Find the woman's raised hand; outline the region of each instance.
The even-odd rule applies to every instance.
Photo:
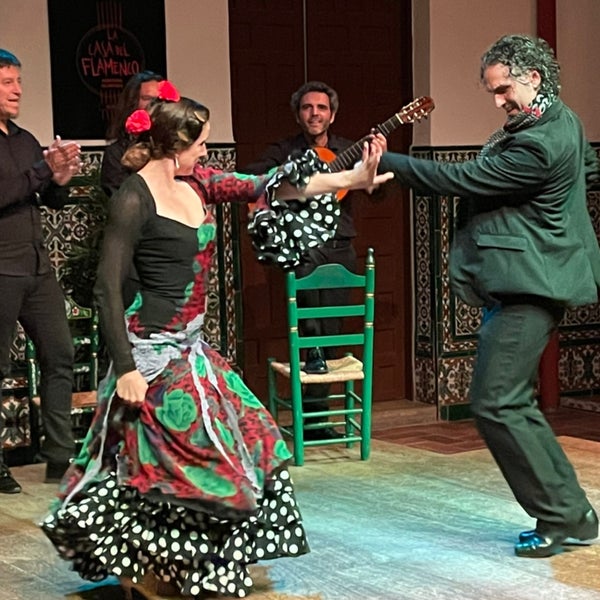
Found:
[[[378,136],[373,136],[370,140],[365,142],[363,146],[362,159],[355,167],[352,172],[351,179],[351,183],[348,189],[365,189],[369,191],[394,177],[393,172],[377,175],[377,170],[381,156],[385,149],[386,144],[381,141]]]

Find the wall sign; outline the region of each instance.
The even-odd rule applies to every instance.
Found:
[[[166,75],[166,45],[164,0],[89,0],[77,2],[70,0],[48,0],[54,133],[65,138],[83,140],[88,139],[99,140],[104,138],[116,102],[124,85],[133,74],[147,69]]]

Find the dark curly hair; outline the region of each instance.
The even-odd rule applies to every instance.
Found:
[[[132,75],[123,88],[113,112],[113,115],[105,137],[109,140],[114,139],[127,139],[127,134],[123,126],[127,118],[138,106],[140,91],[142,84],[152,81],[160,82],[164,80],[164,76],[149,70],[145,70]]]
[[[540,91],[554,95],[558,95],[560,91],[560,67],[550,46],[544,39],[519,34],[504,36],[492,45],[481,57],[480,78],[483,82],[484,73],[487,68],[496,64],[502,64],[508,66],[512,77],[517,78],[533,70],[538,71],[541,76],[541,82]]]
[[[291,109],[295,116],[299,113],[301,100],[304,95],[310,92],[318,92],[326,94],[329,98],[331,111],[335,113],[339,107],[339,100],[337,92],[328,85],[320,81],[309,81],[298,88],[292,95],[290,101]]]
[[[147,109],[151,119],[151,128],[137,136],[136,140],[127,150],[122,159],[122,163],[129,168],[136,171],[140,169],[151,159],[172,158],[179,152],[189,147],[197,140],[210,116],[209,109],[203,105],[189,98],[181,97],[178,102],[174,102],[157,99],[152,102]]]

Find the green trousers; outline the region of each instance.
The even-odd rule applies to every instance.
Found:
[[[538,406],[535,396],[539,362],[550,336],[562,317],[563,309],[543,302],[531,303],[517,301],[499,304],[486,311],[480,331],[477,357],[470,393],[471,406],[479,430],[517,500],[526,512],[537,520],[537,530],[543,534],[564,531],[577,522],[590,506],[571,464]]]

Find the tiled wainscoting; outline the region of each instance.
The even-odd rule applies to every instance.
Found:
[[[476,334],[480,321],[480,310],[466,305],[450,293],[448,256],[455,226],[459,201],[458,197],[412,194],[414,267],[415,396],[419,401],[437,405],[439,417],[443,420],[455,420],[468,416],[467,394],[471,376],[476,346]],[[560,326],[560,351],[558,371],[560,385],[561,405],[600,411],[600,304],[593,304],[568,311]],[[479,148],[415,148],[411,151],[414,156],[442,162],[461,162],[476,158]],[[588,205],[596,231],[600,235],[600,186],[588,191]],[[600,144],[595,144],[596,149],[600,153]]]

